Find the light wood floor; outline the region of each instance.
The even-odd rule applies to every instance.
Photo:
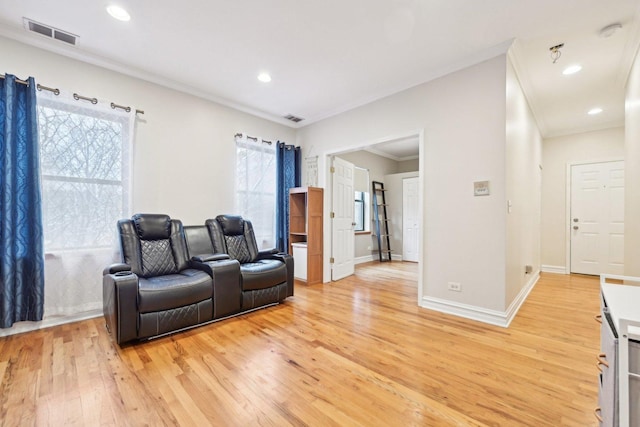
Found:
[[[417,308],[417,264],[395,262],[360,266],[353,277],[331,284],[296,287],[296,295],[284,304],[175,335],[121,349],[112,344],[100,318],[0,339],[0,411],[3,425],[92,425],[341,426],[361,425],[366,426],[595,426],[593,410],[597,403],[597,373],[595,365],[600,330],[593,317],[598,311],[598,281],[589,277],[543,274],[509,329],[505,329]]]

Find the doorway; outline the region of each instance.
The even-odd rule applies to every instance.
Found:
[[[424,148],[423,131],[418,130],[362,144],[346,150],[326,153],[327,176],[331,177],[332,157],[339,156],[358,167],[368,169],[370,173],[369,181],[380,180],[384,177],[380,175],[381,168],[380,161],[373,161],[377,164],[369,164],[363,163],[371,155],[386,157],[390,155],[384,152],[391,146],[398,144],[395,149],[399,153],[408,148],[408,141],[412,141],[416,145],[411,152],[413,161],[416,168],[413,176],[418,175],[417,182],[417,188],[424,188],[423,177],[423,161],[420,155]],[[375,252],[375,242],[371,234],[364,236],[360,232],[354,239],[361,239],[353,246],[358,253],[358,246],[362,250],[368,251],[366,256],[355,256],[355,264],[377,260],[377,252]],[[422,239],[417,239],[418,247],[414,250],[418,267],[418,297],[422,298],[422,264],[421,260],[422,248]],[[330,256],[335,259],[334,254],[340,253],[339,240],[333,238],[334,221],[329,218],[329,227],[332,237],[330,244],[331,249]],[[417,223],[422,225],[423,211],[423,194],[417,190]],[[398,211],[402,211],[402,180],[398,179],[399,185],[397,191],[397,199]],[[403,246],[401,242],[391,249],[395,249],[396,259],[402,254]],[[400,228],[403,220],[401,213],[394,217]],[[326,180],[328,191],[333,193],[331,178]],[[398,240],[402,240],[402,229],[397,227],[396,236],[400,236]],[[402,162],[403,157],[393,156],[393,160]],[[328,195],[327,199],[333,202],[333,195]],[[362,245],[363,240],[368,239],[368,245]],[[381,175],[392,174],[397,172],[386,172]],[[332,277],[332,271],[328,271],[328,277]],[[333,212],[331,205],[328,209],[329,213]],[[335,264],[330,264],[333,271]],[[403,170],[399,172],[407,172]]]

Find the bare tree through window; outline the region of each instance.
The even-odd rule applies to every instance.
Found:
[[[115,225],[118,219],[123,218],[127,210],[127,195],[125,189],[126,170],[123,132],[127,129],[126,121],[115,116],[106,117],[102,114],[70,107],[63,103],[55,104],[50,102],[38,107],[39,133],[41,152],[43,211],[46,250],[59,250],[113,247]]]

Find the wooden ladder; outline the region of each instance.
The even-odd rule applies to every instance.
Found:
[[[372,181],[373,207],[374,213],[375,229],[377,240],[379,258],[380,262],[391,261],[392,259],[391,255],[389,225],[389,219],[387,216],[387,206],[385,196],[384,182]]]

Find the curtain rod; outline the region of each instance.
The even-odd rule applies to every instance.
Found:
[[[246,135],[246,138],[257,142],[259,138]],[[243,134],[241,133],[236,133],[234,136],[234,137],[239,138],[243,137]],[[262,142],[268,144],[268,145],[272,145],[272,141],[262,140]]]
[[[44,90],[49,91],[55,94],[56,96],[60,94],[60,90],[57,88],[53,88],[37,84],[37,90],[41,91]],[[95,97],[93,98],[82,96],[74,92],[73,97],[76,100],[85,100],[89,101],[93,104],[97,104],[98,101]],[[112,102],[111,101],[110,105],[112,109],[116,109],[116,108],[124,110],[127,112],[131,112],[131,107],[119,105]],[[28,81],[21,80],[16,77],[15,81],[20,84],[28,86],[29,85]],[[135,109],[136,114],[144,114],[143,110]],[[0,73],[0,79],[4,79],[5,75]]]
[[[29,82],[24,80],[21,80],[17,78],[15,79],[16,83],[18,83],[27,86],[29,86]],[[0,74],[0,79],[5,79],[5,75],[4,74]]]

